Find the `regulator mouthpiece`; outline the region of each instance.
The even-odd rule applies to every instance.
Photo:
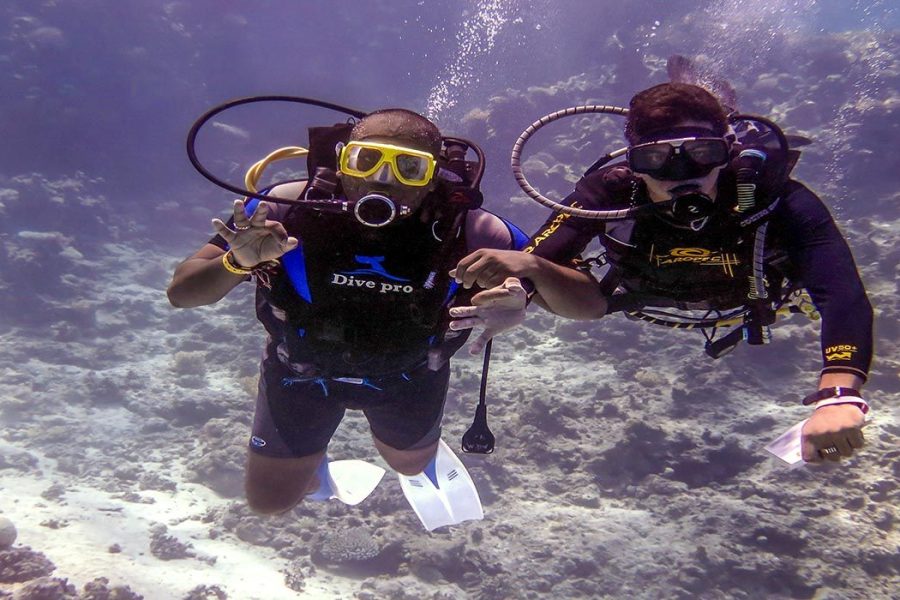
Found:
[[[385,226],[393,222],[398,217],[405,217],[411,212],[408,207],[401,205],[399,207],[388,197],[382,194],[374,193],[370,193],[359,199],[354,205],[353,212],[357,220],[364,225],[376,228]]]
[[[707,219],[714,211],[715,206],[714,200],[700,190],[700,186],[693,184],[687,184],[671,189],[672,197],[669,201],[655,203],[654,207],[661,211],[663,217],[671,221],[677,226],[688,227],[696,231],[705,226]]]

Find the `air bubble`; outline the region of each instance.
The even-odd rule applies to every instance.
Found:
[[[457,49],[449,63],[444,67],[439,80],[431,89],[426,105],[426,115],[431,119],[437,121],[457,104],[459,96],[470,86],[478,81],[474,76],[478,61],[483,60],[492,50],[499,32],[510,20],[510,14],[513,9],[506,0],[479,0],[473,13],[466,15],[466,21],[461,30],[456,33]]]

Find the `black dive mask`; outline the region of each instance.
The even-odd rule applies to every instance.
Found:
[[[715,209],[715,203],[713,199],[700,191],[700,186],[693,184],[685,184],[671,190],[672,198],[668,201],[653,203],[658,215],[670,223],[679,227],[688,227],[696,231],[702,229],[706,224],[708,217],[712,215]]]
[[[677,181],[701,178],[712,172],[715,168],[726,164],[729,159],[729,145],[722,137],[690,137],[685,138],[655,141],[630,147],[628,151],[629,165],[633,172],[641,173],[662,181]]]
[[[628,148],[627,154],[629,166],[634,172],[644,174],[662,181],[681,181],[705,177],[716,168],[727,164],[730,158],[730,147],[728,141],[713,130],[705,127],[685,126],[654,131],[641,137],[636,144]]]

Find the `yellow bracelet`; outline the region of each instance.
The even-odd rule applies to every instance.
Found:
[[[241,267],[234,263],[232,259],[233,258],[231,249],[222,255],[222,263],[227,271],[235,275],[246,276],[251,274],[253,270],[252,268]]]

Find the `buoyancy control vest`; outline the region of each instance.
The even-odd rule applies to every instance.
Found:
[[[283,218],[285,230],[300,241],[298,248],[285,254],[257,289],[257,315],[272,336],[288,350],[287,360],[329,376],[369,377],[406,372],[424,363],[430,350],[437,350],[446,359],[464,343],[469,333],[448,333],[449,316],[447,309],[457,294],[457,286],[448,272],[467,252],[465,229],[467,212],[481,205],[479,185],[483,172],[484,153],[473,143],[461,138],[443,137],[435,188],[424,199],[420,211],[373,228],[348,215],[337,171],[335,144],[348,142],[353,124],[339,123],[330,127],[310,127],[306,170],[312,176],[301,197],[311,202],[294,203]],[[478,162],[466,160],[466,149],[475,150]],[[462,296],[471,295],[469,290],[460,290]],[[421,214],[431,215],[424,223]]]
[[[765,216],[743,225],[743,216],[733,210],[734,176],[726,171],[720,179],[716,208],[707,225],[698,230],[674,227],[651,210],[626,219],[606,222],[600,237],[605,249],[605,261],[611,266],[601,283],[605,295],[610,296],[610,312],[636,310],[649,306],[695,310],[728,310],[748,304],[748,283],[754,275],[755,241],[758,229],[766,223]],[[611,210],[639,202],[649,202],[642,183],[636,178],[626,180],[618,179],[614,185],[604,183],[604,175],[618,166],[612,166],[590,173],[577,186],[579,193],[590,200],[591,208]],[[783,275],[773,267],[781,262],[782,254],[771,247],[765,247],[763,261],[764,277],[769,297],[779,297]]]
[[[769,217],[792,185],[789,176],[801,153],[797,149],[811,142],[803,136],[787,135],[775,123],[764,117],[737,113],[729,114],[729,129],[724,139],[732,141],[730,161],[719,180],[720,197],[713,203],[693,192],[675,195],[671,202],[652,205],[640,180],[633,176],[626,163],[609,164],[628,153],[629,147],[612,150],[594,162],[579,181],[572,201],[565,205],[544,196],[529,183],[522,169],[521,156],[526,143],[540,128],[559,119],[589,113],[627,115],[628,109],[606,105],[574,106],[545,115],[527,127],[515,142],[510,159],[514,177],[527,196],[557,212],[547,229],[533,240],[534,246],[546,240],[567,218],[578,217],[570,222],[582,239],[599,235],[608,245],[606,254],[583,262],[612,263],[600,286],[608,301],[607,312],[625,311],[628,316],[676,328],[714,329],[742,323],[729,334],[716,342],[707,334],[707,353],[717,358],[743,338],[753,345],[766,342],[769,327],[795,287],[780,289],[784,278],[770,273],[770,268],[785,260],[771,255],[771,245],[766,243]],[[647,225],[647,216],[682,231],[700,232],[716,220],[721,228],[717,240],[695,240],[689,236],[660,234],[658,221]],[[701,317],[668,314],[662,319],[642,311],[646,307],[668,307],[677,309],[709,311]],[[690,272],[709,267],[722,267],[717,277],[706,277],[714,272]],[[723,179],[731,179],[727,198],[721,193]],[[727,306],[737,309],[727,316],[714,314]],[[745,286],[733,286],[731,280],[746,276]]]
[[[289,234],[301,240],[298,248],[284,255],[278,268],[269,276],[269,285],[258,287],[258,315],[264,323],[271,318],[266,303],[284,312],[287,321],[281,326],[291,362],[313,365],[324,373],[337,376],[373,376],[399,372],[415,367],[424,360],[429,349],[446,344],[461,345],[465,338],[445,342],[443,338],[447,328],[447,307],[458,288],[447,272],[466,252],[465,209],[445,217],[446,224],[424,223],[415,215],[375,230],[338,214],[294,207],[287,214],[284,225]]]

